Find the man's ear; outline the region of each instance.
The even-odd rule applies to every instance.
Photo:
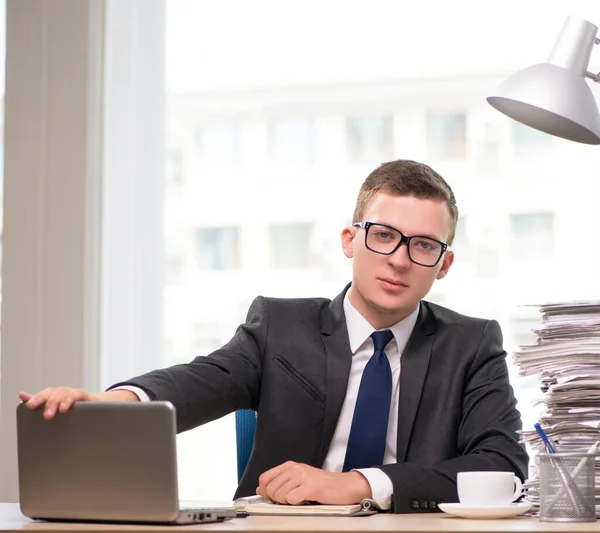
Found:
[[[436,277],[437,280],[444,278],[447,274],[454,260],[454,253],[451,251],[449,251],[444,254],[442,261],[442,265]]]
[[[353,246],[354,238],[356,235],[356,228],[352,227],[345,227],[342,231],[341,236],[341,240],[342,248],[344,255],[348,258],[352,258],[354,254]]]

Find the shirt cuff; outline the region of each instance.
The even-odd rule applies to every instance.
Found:
[[[367,468],[365,469],[355,469],[359,472],[366,478],[371,488],[372,493],[372,497],[382,510],[389,510],[391,507],[391,497],[393,493],[393,484],[388,475],[378,468]]]
[[[147,393],[142,389],[138,387],[125,385],[119,387],[108,389],[113,391],[120,390],[126,390],[136,394],[141,402],[149,402],[152,400]]]

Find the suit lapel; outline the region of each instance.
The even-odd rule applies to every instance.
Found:
[[[434,324],[432,316],[425,303],[421,303],[419,315],[416,325],[401,357],[401,366],[399,392],[398,427],[397,440],[397,462],[402,462],[406,460],[407,449],[423,389],[429,365],[432,350],[434,335]]]
[[[326,311],[322,324],[322,338],[326,354],[327,382],[327,389],[324,422],[320,447],[317,460],[319,466],[323,464],[333,436],[346,393],[351,364],[351,351],[343,307],[344,296],[349,286],[333,300]]]

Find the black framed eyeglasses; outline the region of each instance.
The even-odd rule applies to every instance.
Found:
[[[412,262],[421,266],[429,267],[433,267],[437,265],[442,256],[449,248],[448,244],[442,242],[427,236],[407,236],[393,227],[382,224],[370,222],[355,222],[353,226],[365,229],[365,244],[368,249],[376,253],[386,255],[391,255],[396,252],[403,243],[406,244],[409,258]]]

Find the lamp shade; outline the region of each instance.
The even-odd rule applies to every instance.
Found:
[[[597,104],[590,88],[585,79],[588,62],[595,39],[597,27],[586,21],[568,19],[557,42],[548,62],[535,65],[520,71],[500,84],[495,93],[487,98],[489,104],[512,119],[552,135],[577,142],[589,144],[600,144],[600,115]]]

